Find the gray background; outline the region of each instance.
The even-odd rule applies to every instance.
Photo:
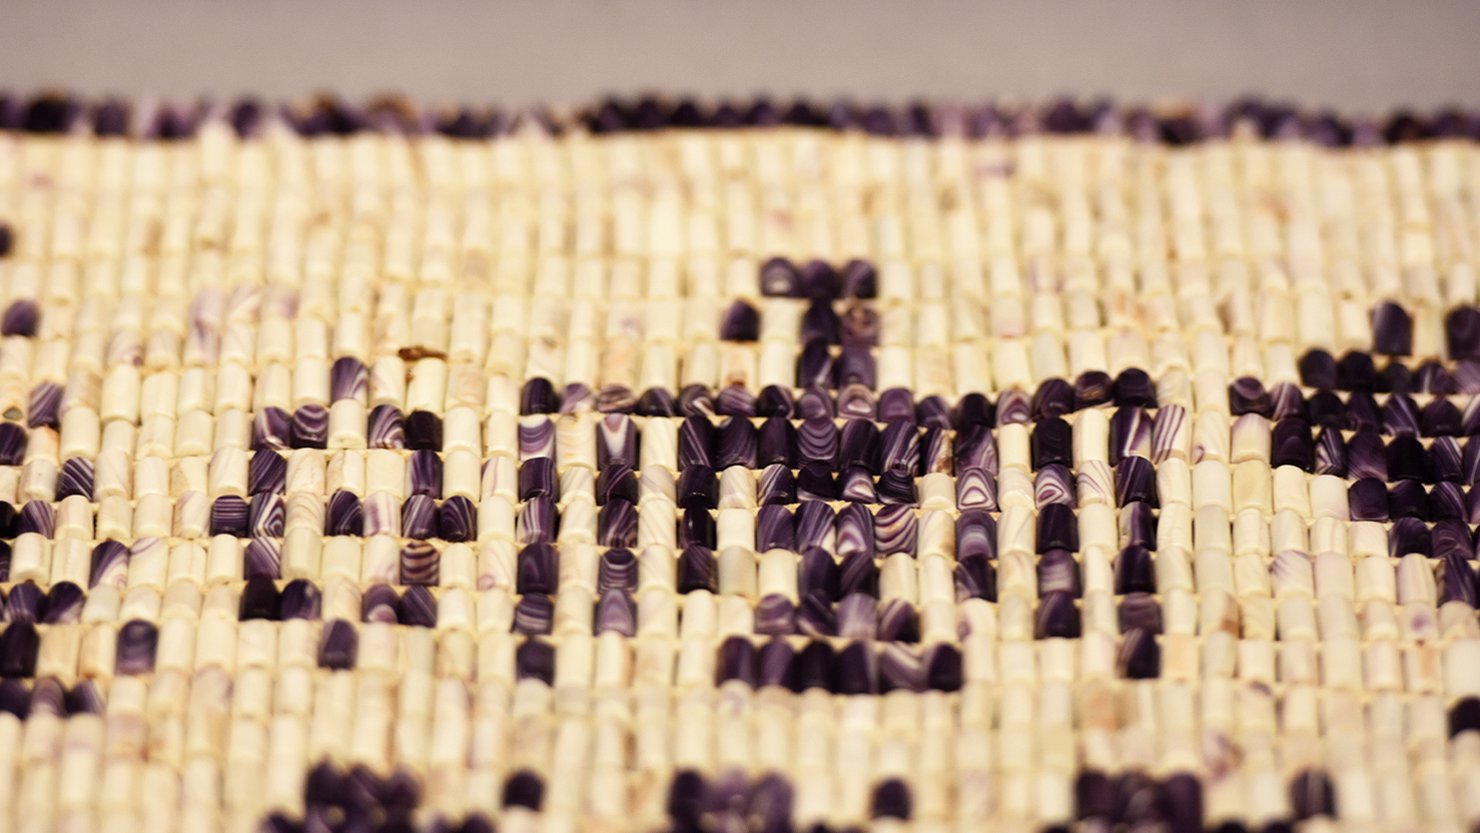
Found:
[[[1224,98],[1256,90],[1304,104],[1368,111],[1400,105],[1480,104],[1480,0],[1226,0],[1118,0],[1114,2],[917,0],[908,3],[877,0],[624,0],[130,0],[0,0],[0,84],[22,90],[57,84],[90,93],[228,94],[246,91],[289,97],[330,89],[352,96],[394,90],[436,102],[571,102],[609,91],[679,90],[711,94],[777,93],[844,94],[897,101],[911,95],[983,98],[1000,95],[1107,94],[1136,99],[1177,97]]]

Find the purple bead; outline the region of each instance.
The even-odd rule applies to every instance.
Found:
[[[1394,394],[1389,396],[1381,411],[1381,420],[1384,433],[1403,436],[1414,436],[1418,435],[1419,421],[1417,404],[1407,394]]]
[[[1303,418],[1306,414],[1306,405],[1303,394],[1297,386],[1288,382],[1280,382],[1270,388],[1269,395],[1271,405],[1269,415],[1272,419],[1279,420],[1297,416]]]
[[[715,434],[714,447],[714,467],[721,470],[733,466],[741,466],[747,468],[755,468],[757,464],[757,451],[758,441],[756,428],[750,420],[740,417],[728,417],[720,425]]]
[[[801,595],[815,595],[829,602],[838,599],[839,575],[838,566],[831,555],[821,548],[813,546],[804,549],[798,564],[798,590]]]
[[[920,465],[917,471],[922,474],[940,473],[953,474],[955,470],[954,455],[949,428],[931,426],[926,428],[920,443]]]
[[[597,591],[603,593],[610,589],[619,589],[631,592],[636,590],[638,574],[637,558],[630,550],[623,548],[611,548],[602,555],[598,570]]]
[[[830,501],[839,499],[838,485],[834,478],[830,464],[818,462],[807,462],[800,467],[796,478],[797,496],[803,500],[813,500]]]
[[[1409,517],[1395,519],[1389,531],[1388,539],[1390,556],[1395,558],[1415,553],[1427,556],[1432,553],[1432,542],[1430,528],[1420,520]]]
[[[352,535],[357,536],[363,534],[364,528],[363,508],[359,497],[350,491],[341,489],[334,492],[327,501],[325,513],[325,535]],[[403,518],[406,513],[403,508]]]
[[[374,584],[365,590],[361,599],[361,620],[368,623],[396,624],[400,618],[400,597],[392,587],[384,584]]]
[[[1318,391],[1310,397],[1306,404],[1306,412],[1309,419],[1313,424],[1324,427],[1340,427],[1346,424],[1346,405],[1337,394],[1328,390]]]
[[[1297,774],[1291,781],[1289,789],[1290,803],[1296,819],[1302,821],[1320,816],[1334,817],[1336,812],[1336,802],[1335,789],[1327,774],[1314,770],[1306,770]]]
[[[522,501],[537,497],[559,498],[559,486],[553,458],[541,457],[524,461],[519,467],[518,477],[519,499]]]
[[[423,540],[413,540],[403,546],[399,553],[400,573],[400,583],[404,585],[435,585],[439,578],[440,553],[433,545]]]
[[[715,401],[715,413],[724,416],[749,418],[755,416],[756,399],[744,386],[737,384],[733,384],[723,388],[719,393]]]
[[[1450,312],[1445,318],[1446,346],[1447,357],[1452,360],[1480,358],[1480,311],[1473,307],[1461,307]]]
[[[757,603],[754,615],[754,630],[756,634],[767,636],[782,636],[795,634],[797,630],[795,605],[785,596],[778,593],[764,595]]]
[[[1118,521],[1119,530],[1123,543],[1127,545],[1138,545],[1150,549],[1156,546],[1157,517],[1150,503],[1144,502],[1133,502],[1127,504],[1121,509]]]
[[[298,408],[291,417],[290,432],[290,443],[293,448],[309,448],[322,449],[327,447],[328,419],[328,409],[316,403],[309,403]]]
[[[838,417],[845,420],[856,420],[877,421],[877,412],[872,391],[860,383],[850,383],[840,389],[837,396],[837,405]]]
[[[914,606],[906,599],[894,598],[879,606],[876,639],[887,642],[918,642],[920,637],[919,616]]]
[[[92,461],[79,457],[73,457],[63,462],[57,479],[55,495],[58,501],[73,496],[81,496],[91,501],[94,487],[94,471]]]
[[[1335,360],[1327,351],[1317,349],[1306,352],[1299,361],[1298,367],[1302,382],[1307,387],[1321,389],[1333,389],[1338,387],[1338,374]]]
[[[1463,490],[1456,482],[1441,482],[1435,484],[1428,496],[1429,516],[1433,521],[1460,521],[1468,518]]]
[[[870,552],[851,552],[844,556],[839,566],[837,593],[830,597],[818,597],[830,602],[834,598],[840,598],[855,594],[878,596],[879,571]]]
[[[614,500],[624,500],[635,505],[639,497],[639,483],[636,475],[627,464],[616,463],[602,469],[597,476],[594,486],[598,506],[603,506],[608,502]]]
[[[930,395],[920,399],[916,406],[916,414],[918,423],[927,429],[942,430],[948,430],[952,428],[952,415],[951,410],[943,398],[938,395]]]
[[[913,472],[891,470],[883,473],[878,479],[876,490],[879,502],[888,505],[914,506],[918,504],[918,500]]]
[[[1371,393],[1364,391],[1354,391],[1348,395],[1346,407],[1344,428],[1355,431],[1379,431],[1382,424],[1378,406],[1375,399]]]
[[[31,338],[36,335],[40,319],[40,309],[34,300],[23,299],[12,302],[0,316],[0,336],[15,336]]]
[[[14,623],[36,623],[44,618],[46,602],[45,594],[34,582],[28,580],[12,588],[9,595],[5,600],[4,620]]]
[[[1060,591],[1043,594],[1039,600],[1035,618],[1035,639],[1061,638],[1076,639],[1081,636],[1081,617],[1072,594]]]
[[[913,507],[902,505],[887,505],[880,508],[874,518],[874,527],[876,551],[881,555],[900,553],[914,554],[918,531],[918,521]]]
[[[716,413],[710,389],[705,386],[697,384],[686,385],[680,392],[676,401],[677,415],[688,417],[710,417]]]
[[[800,460],[806,462],[819,462],[831,464],[838,459],[839,432],[836,426],[830,418],[812,418],[802,422],[796,433],[797,452]]]
[[[767,418],[774,417],[788,419],[793,415],[794,405],[793,397],[789,389],[778,385],[766,385],[761,391],[756,401],[755,410],[756,415]]]
[[[1117,664],[1122,677],[1129,679],[1154,679],[1160,676],[1160,653],[1159,646],[1154,635],[1144,630],[1132,629],[1123,634],[1117,657]]]
[[[832,387],[834,374],[833,369],[833,358],[825,339],[815,338],[805,342],[796,362],[796,372],[795,383],[797,387]]]
[[[635,467],[638,461],[639,441],[636,426],[631,418],[624,414],[606,414],[599,419],[596,426],[597,436],[597,469],[604,469],[611,465],[618,464]]]
[[[891,388],[880,393],[877,405],[877,413],[879,421],[891,424],[896,423],[907,423],[913,427],[917,420],[915,406],[911,392],[904,388]]]
[[[367,443],[369,448],[378,449],[405,449],[406,445],[404,418],[400,410],[392,406],[382,404],[374,407],[368,416]]]
[[[765,468],[760,475],[758,489],[758,500],[761,505],[784,505],[797,503],[796,482],[790,470],[783,464],[774,464]]]
[[[1346,353],[1336,364],[1336,386],[1342,389],[1371,392],[1376,388],[1377,373],[1370,355],[1356,350]]]
[[[1101,371],[1087,371],[1076,378],[1073,388],[1075,410],[1106,404],[1111,402],[1113,398],[1113,381],[1109,375]]]
[[[1447,398],[1437,397],[1424,406],[1419,415],[1419,433],[1425,437],[1450,437],[1462,435],[1464,417],[1456,406]]]
[[[248,533],[248,523],[249,507],[243,498],[233,495],[226,495],[216,499],[212,505],[210,515],[211,535],[229,535],[235,537],[246,537]]]
[[[1043,554],[1039,560],[1036,570],[1040,596],[1055,592],[1066,592],[1075,597],[1081,596],[1079,573],[1079,567],[1072,554],[1066,550],[1052,549]]]
[[[1287,417],[1276,422],[1271,431],[1271,464],[1276,467],[1287,465],[1291,465],[1310,472],[1314,464],[1315,448],[1311,437],[1310,426],[1302,417]]]
[[[553,627],[554,605],[552,599],[547,595],[540,593],[524,594],[516,605],[513,624],[513,633],[529,636],[549,635]]]
[[[598,512],[598,544],[607,547],[631,547],[636,545],[638,520],[635,505],[625,500],[613,499],[607,501]]]
[[[712,550],[707,547],[695,544],[691,544],[684,547],[679,556],[676,568],[676,587],[678,592],[686,594],[698,590],[706,590],[710,592],[717,592],[717,564]]]
[[[1359,431],[1346,442],[1348,476],[1355,479],[1372,478],[1386,482],[1389,474],[1388,457],[1380,436],[1371,431]]]
[[[1373,352],[1380,354],[1406,356],[1412,354],[1413,325],[1411,317],[1400,305],[1389,301],[1378,305],[1372,314],[1373,342]]]
[[[679,428],[677,449],[679,468],[684,469],[692,465],[700,465],[712,468],[715,442],[715,432],[713,424],[704,416],[688,416]]]
[[[1118,466],[1124,459],[1134,456],[1148,456],[1150,449],[1151,441],[1151,421],[1144,410],[1138,407],[1120,407],[1112,415],[1109,428],[1109,461],[1112,466]]]
[[[1142,592],[1124,594],[1121,600],[1118,611],[1118,622],[1122,634],[1135,630],[1139,630],[1153,635],[1162,633],[1163,625],[1160,605],[1154,594]]]
[[[280,614],[284,621],[295,619],[315,620],[319,619],[321,610],[321,595],[317,586],[312,582],[305,579],[295,579],[286,585],[280,594]]]
[[[598,634],[610,631],[629,638],[636,636],[636,609],[629,591],[621,588],[613,588],[602,592],[594,612],[593,620],[594,632]]]
[[[877,272],[872,264],[863,260],[855,259],[847,262],[841,271],[842,296],[850,298],[871,299],[877,297],[878,289],[878,283]]]
[[[407,449],[436,451],[441,449],[443,444],[443,424],[440,416],[426,411],[419,410],[413,412],[406,417],[404,428],[405,446]]]
[[[436,600],[424,584],[417,583],[408,588],[402,597],[399,624],[411,627],[435,628],[437,619]],[[403,549],[403,577],[405,572],[404,551]]]
[[[879,690],[877,657],[871,644],[855,642],[844,647],[837,656],[836,688],[835,693],[847,695],[877,694]]]
[[[1002,392],[995,405],[997,425],[1018,424],[1029,424],[1032,420],[1032,404],[1031,399],[1026,392],[1016,388],[1012,388]]]
[[[756,519],[756,536],[755,545],[758,552],[765,552],[772,549],[780,549],[794,551],[798,548],[792,514],[786,507],[777,505],[760,506]]]
[[[758,686],[778,686],[789,689],[795,690],[797,677],[795,666],[796,652],[785,639],[771,639],[759,649],[757,660]]]
[[[797,655],[793,664],[795,675],[795,690],[802,691],[814,688],[819,688],[829,691],[835,689],[838,658],[833,648],[826,642],[815,641],[807,644]]]
[[[1348,457],[1347,442],[1338,429],[1332,428],[1322,428],[1316,438],[1316,454],[1311,472],[1321,475],[1346,476],[1348,469]],[[1384,463],[1384,469],[1388,467]]]
[[[1154,408],[1157,404],[1154,383],[1146,372],[1138,368],[1126,368],[1116,378],[1112,387],[1112,396],[1117,406],[1126,407]]]
[[[830,302],[816,299],[810,303],[801,320],[800,331],[800,341],[805,344],[816,340],[830,344],[840,344],[843,323]]]
[[[244,550],[243,563],[243,576],[248,579],[258,578],[277,579],[281,578],[281,555],[276,540],[269,538],[255,538],[250,540]]]
[[[841,319],[836,321],[838,328],[830,341],[860,351],[864,349],[878,346],[881,324],[878,313],[869,305],[856,301],[847,306]],[[807,331],[804,318],[804,340]]]
[[[410,453],[407,467],[409,486],[408,492],[412,495],[424,495],[434,498],[440,498],[442,493],[442,461],[436,452],[428,450],[417,450]]]
[[[738,681],[753,689],[758,683],[757,655],[754,645],[744,636],[733,636],[726,639],[721,643],[716,664],[716,686],[732,681]]]
[[[1115,593],[1122,594],[1140,592],[1154,593],[1156,589],[1153,558],[1145,546],[1131,545],[1121,550],[1114,562],[1114,575]]]
[[[797,461],[799,440],[797,430],[785,417],[769,417],[762,421],[756,435],[756,466],[766,466],[780,464],[788,468],[793,467]],[[830,460],[832,456],[831,451],[827,456],[813,459]]]
[[[259,576],[247,579],[239,598],[239,617],[240,621],[257,620],[278,620],[280,616],[280,597],[273,578]]]
[[[91,555],[89,587],[95,587],[101,582],[125,571],[128,557],[128,549],[122,544],[113,540],[104,540],[93,548]]]
[[[879,439],[879,455],[882,471],[912,474],[919,469],[919,432],[913,424],[908,422],[891,422],[886,425]]]
[[[994,560],[997,556],[997,522],[987,509],[968,509],[961,512],[956,522],[957,558],[964,558],[970,556]]]
[[[285,486],[287,465],[285,460],[278,452],[268,449],[252,452],[248,473],[248,494],[255,495],[270,493],[283,493]]]
[[[1436,557],[1443,557],[1456,553],[1467,560],[1474,558],[1475,552],[1470,530],[1464,520],[1452,520],[1446,519],[1435,523],[1431,533],[1431,553]]]
[[[1117,505],[1122,507],[1130,503],[1145,502],[1155,505],[1157,498],[1154,466],[1144,457],[1130,457],[1121,461],[1121,465],[1115,469],[1115,483],[1117,498]]]
[[[32,389],[29,395],[27,410],[27,425],[32,428],[41,427],[60,428],[59,409],[64,389],[58,384],[51,382],[41,382]]]
[[[1440,603],[1459,601],[1473,608],[1477,606],[1477,580],[1475,570],[1470,566],[1470,562],[1462,553],[1452,552],[1442,556],[1440,579]]]
[[[760,327],[760,315],[755,307],[743,300],[737,300],[728,308],[723,317],[720,329],[720,339],[725,341],[754,342],[758,340]]]
[[[347,399],[354,399],[364,402],[368,396],[369,381],[368,372],[363,362],[353,356],[345,356],[335,360],[331,370],[330,393],[332,402]]]
[[[23,678],[34,677],[40,638],[35,625],[30,622],[16,622],[12,621],[0,634],[0,677],[11,678]]]
[[[1268,417],[1272,409],[1272,403],[1262,383],[1256,378],[1245,376],[1237,379],[1229,386],[1228,393],[1231,413],[1235,416],[1247,414],[1257,414]]]
[[[796,541],[799,548],[820,547],[826,550],[834,548],[836,539],[836,516],[832,508],[828,503],[817,500],[802,500],[797,507],[794,518]]]
[[[1074,511],[1071,507],[1061,504],[1050,504],[1041,508],[1037,517],[1037,552],[1041,554],[1053,549],[1064,549],[1072,552],[1078,550],[1078,526]]]
[[[552,544],[540,542],[526,546],[519,554],[517,561],[516,590],[521,594],[538,593],[548,594],[556,592],[558,585],[558,569],[559,565],[558,552]]]
[[[1421,442],[1414,436],[1399,436],[1393,438],[1388,445],[1386,451],[1388,473],[1390,481],[1405,480],[1417,480],[1422,481],[1430,479],[1427,470],[1427,456]]]
[[[437,537],[449,542],[464,542],[474,540],[477,523],[477,510],[469,498],[460,495],[447,499],[437,510]]]
[[[1456,363],[1454,373],[1450,372],[1445,366],[1434,360],[1422,362],[1413,374],[1412,383],[1416,392],[1444,395],[1450,395],[1462,392],[1475,393],[1480,385],[1480,364],[1473,360],[1466,360]]]
[[[551,381],[542,377],[536,377],[526,381],[521,390],[520,405],[520,415],[553,414],[560,412],[560,398]]]
[[[717,532],[715,518],[706,509],[686,509],[679,521],[679,542],[681,546],[687,546],[691,544],[698,544],[712,549],[715,545]]]
[[[812,386],[805,389],[796,400],[795,417],[802,420],[816,420],[820,419],[831,420],[836,417],[836,407],[833,399],[826,390],[819,386]]]
[[[959,470],[956,479],[956,502],[959,509],[978,509],[993,511],[998,510],[995,477],[985,469],[973,467]]]
[[[44,610],[38,621],[42,624],[72,624],[80,622],[86,593],[77,585],[67,580],[52,585],[49,589],[43,606]],[[11,620],[15,621],[14,613],[7,610]]]
[[[1415,480],[1403,480],[1392,485],[1388,492],[1388,510],[1391,517],[1400,518],[1409,517],[1424,521],[1431,520],[1429,497],[1422,482]]]
[[[792,262],[784,258],[776,257],[766,261],[759,269],[759,288],[762,296],[785,297],[801,297],[801,273]]]
[[[879,502],[872,476],[867,469],[857,465],[846,466],[839,474],[837,481],[839,499],[857,504],[871,504]]]
[[[131,620],[123,625],[117,636],[115,659],[115,673],[121,676],[151,673],[154,669],[158,638],[158,630],[154,624],[144,620]]]
[[[1072,430],[1068,423],[1059,417],[1052,417],[1038,422],[1034,427],[1031,440],[1032,463],[1036,470],[1052,465],[1068,465],[1073,463],[1072,447],[1073,443]]]
[[[677,403],[671,393],[661,388],[648,388],[639,398],[634,408],[635,413],[645,416],[671,417],[677,415],[679,411]]]
[[[1050,378],[1041,383],[1033,395],[1032,406],[1034,418],[1039,419],[1058,417],[1073,411],[1075,403],[1075,392],[1068,382],[1057,378]]]
[[[1430,445],[1428,452],[1428,460],[1429,470],[1435,482],[1448,482],[1458,484],[1467,484],[1464,460],[1458,441],[1452,436],[1441,436],[1435,438]]]

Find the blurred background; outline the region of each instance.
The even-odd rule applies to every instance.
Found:
[[[283,98],[330,90],[352,97],[395,90],[432,103],[580,102],[603,93],[663,91],[737,95],[765,92],[900,101],[915,95],[983,100],[997,96],[1108,95],[1140,101],[1174,98],[1223,99],[1253,92],[1311,106],[1333,106],[1351,112],[1480,103],[1480,0],[1225,0],[1119,0],[1115,2],[919,0],[743,0],[289,0],[4,0],[0,25],[0,85],[23,91],[55,85],[93,94],[227,95],[250,91]]]

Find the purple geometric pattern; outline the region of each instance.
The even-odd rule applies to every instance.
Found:
[[[416,111],[399,103],[158,107],[45,98],[0,101],[0,790],[0,829],[808,831],[1013,828],[1275,831],[1337,822],[1371,830],[1456,829],[1479,822],[1480,639],[1475,528],[1480,522],[1480,160],[1473,117],[1458,113],[1349,121],[1256,102],[1176,113],[1101,106],[883,108],[607,102],[573,114]]]

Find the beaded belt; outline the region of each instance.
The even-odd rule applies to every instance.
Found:
[[[169,107],[46,96],[0,104],[0,831],[687,831],[1264,830],[1463,830],[1480,819],[1480,655],[1473,524],[1479,521],[1480,323],[1480,121],[1462,112],[1353,121],[1250,101],[1216,109],[1155,111],[1084,105],[884,108],[612,102],[569,112],[420,111],[400,103]]]

